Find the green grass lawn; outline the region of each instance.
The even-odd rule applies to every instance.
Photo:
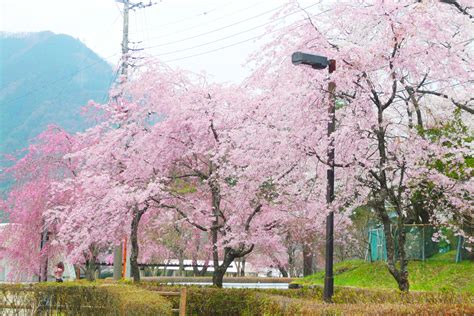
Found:
[[[421,291],[447,291],[466,292],[474,294],[474,262],[470,261],[464,261],[460,263],[454,263],[455,251],[449,253],[436,255],[424,262],[418,261],[409,261],[409,272],[410,290]],[[335,264],[334,269],[334,278],[336,286],[350,286],[364,288],[379,288],[396,289],[397,285],[395,281],[388,271],[385,262],[377,262],[371,263],[360,260],[351,260]],[[322,271],[293,282],[305,285],[318,284],[324,284],[324,271]]]

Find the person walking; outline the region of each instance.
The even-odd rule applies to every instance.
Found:
[[[54,270],[54,275],[57,283],[58,282],[63,282],[63,281],[62,277],[65,269],[64,266],[63,262],[59,262],[56,266]]]

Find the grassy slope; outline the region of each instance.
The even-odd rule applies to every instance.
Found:
[[[427,291],[449,291],[468,292],[474,294],[474,262],[464,261],[458,264],[454,263],[455,252],[451,252],[444,254],[439,254],[429,259],[425,262],[417,261],[411,261],[409,264],[409,278],[411,290]],[[359,260],[352,260],[336,264],[334,268],[336,286],[351,286],[365,288],[387,288],[396,289],[397,287],[395,280],[389,273],[385,263],[382,262],[370,263]],[[307,285],[324,283],[324,273],[323,271],[293,282]]]

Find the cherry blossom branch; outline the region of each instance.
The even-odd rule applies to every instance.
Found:
[[[211,119],[210,124],[211,122],[210,127],[213,134],[213,136],[216,142],[219,143],[219,139],[216,129],[215,130],[213,119],[212,121]]]
[[[259,204],[253,211],[249,216],[246,221],[245,227],[245,231],[248,231],[250,229],[250,225],[253,218],[261,211],[262,205],[263,204]]]
[[[467,11],[469,7],[467,7],[463,8],[459,3],[457,0],[440,0],[440,2],[454,6],[459,12],[467,16],[471,19],[474,19],[474,16],[472,15]]]
[[[324,164],[328,166],[332,166],[341,168],[345,168],[349,167],[354,164],[353,163],[349,163],[342,165],[344,164],[332,163],[332,164],[327,161],[323,160],[317,153],[315,150],[312,151],[307,154],[310,156],[315,156],[318,160],[319,161]]]
[[[161,207],[169,209],[174,209],[179,214],[190,224],[199,229],[203,231],[208,231],[208,229],[190,220],[188,216],[181,210],[177,207],[172,205],[169,205],[161,203],[161,201],[153,197],[149,198],[158,204],[158,207]]]
[[[474,114],[474,108],[469,107],[468,104],[470,101],[474,100],[474,98],[470,98],[466,103],[462,104],[454,100],[454,99],[443,93],[437,92],[436,91],[422,90],[418,89],[416,92],[438,96],[449,100],[457,107],[470,113],[470,114]]]
[[[389,67],[391,71],[392,83],[392,92],[389,98],[386,103],[382,106],[382,110],[386,109],[389,105],[390,106],[395,98],[397,91],[397,81],[398,81],[395,76],[393,61],[397,53],[400,44],[395,36],[395,41],[391,56],[389,63]],[[392,32],[393,30],[393,24],[392,26]]]

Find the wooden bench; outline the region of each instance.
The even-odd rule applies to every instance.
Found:
[[[180,316],[185,316],[186,314],[186,302],[187,292],[186,288],[182,288],[181,290],[180,288],[180,292],[164,291],[156,291],[156,293],[160,295],[165,297],[174,296],[178,296],[180,297],[179,302],[179,308],[177,309],[173,309],[173,312],[178,312]]]

